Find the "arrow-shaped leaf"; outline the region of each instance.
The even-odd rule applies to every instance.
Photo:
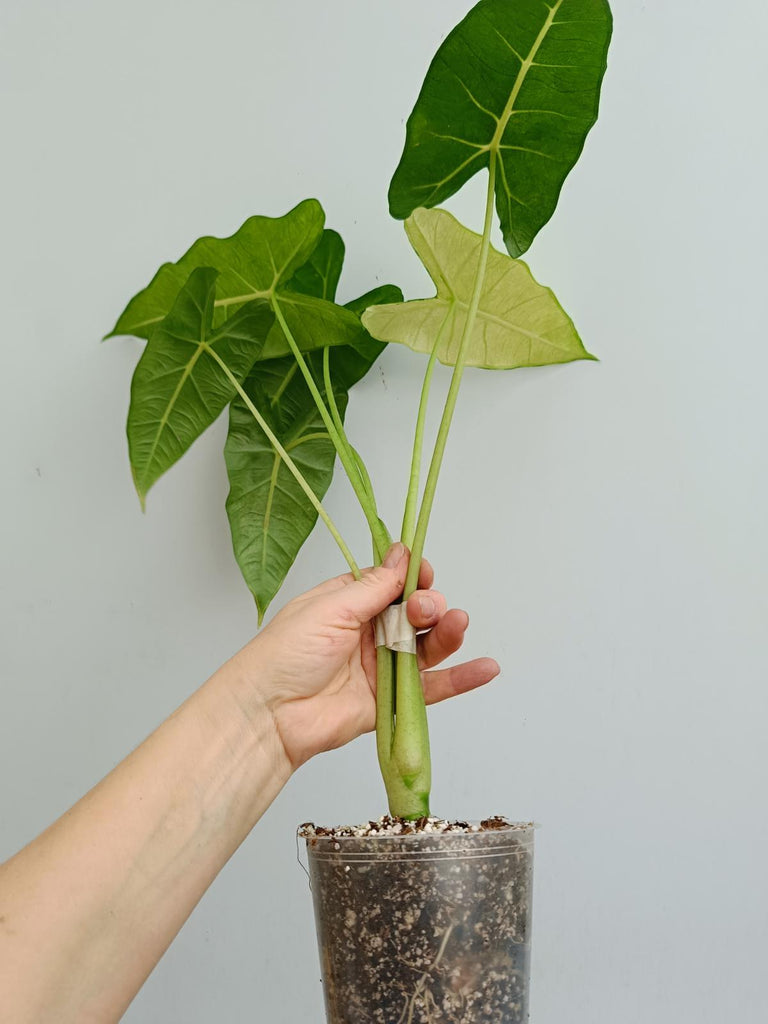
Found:
[[[245,579],[256,600],[260,620],[282,583],[301,547],[315,525],[317,513],[272,448],[245,405],[240,399],[232,402],[225,456],[230,483],[227,507],[235,555]],[[256,365],[243,386],[320,499],[324,496],[332,480],[336,452],[294,358],[263,360]],[[325,231],[319,246],[290,283],[290,289],[310,291],[327,300],[333,301],[345,253],[342,241],[335,232]],[[374,340],[360,327],[360,337],[355,346],[337,346],[330,350],[330,369],[337,406],[343,420],[350,387],[363,377],[385,346]],[[397,301],[401,296],[398,288],[384,286],[347,305],[356,316],[373,302]],[[320,391],[324,393],[322,354],[311,352],[306,359]]]
[[[445,211],[418,209],[406,222],[407,235],[437,288],[435,298],[371,307],[363,315],[363,323],[372,336],[383,341],[403,343],[416,351],[430,353],[439,335],[437,355],[442,363],[453,366],[467,318],[482,240]],[[537,283],[525,263],[491,249],[475,321],[466,352],[466,365],[494,369],[544,365],[594,358],[585,351],[574,325],[550,290]]]
[[[218,271],[212,268],[196,268],[182,287],[169,313],[154,328],[133,376],[127,428],[130,460],[137,489],[142,502],[153,483],[180,458],[197,437],[212,423],[236,394],[236,388],[212,353],[216,353],[238,382],[243,381],[262,348],[273,320],[273,315],[266,300],[258,299],[246,303],[217,329],[212,328]]]
[[[354,344],[360,335],[359,320],[343,308],[310,294],[303,295],[287,285],[296,272],[308,261],[323,236],[324,213],[319,201],[309,198],[280,218],[256,216],[250,218],[229,238],[205,237],[198,239],[177,262],[164,264],[147,287],[131,300],[109,336],[127,334],[148,338],[154,328],[167,314],[192,270],[201,267],[215,268],[219,273],[212,323],[217,326],[246,302],[261,298],[271,303],[277,296],[290,329],[300,349],[304,351],[337,344]],[[274,325],[260,358],[273,358],[291,352],[280,326]]]
[[[481,0],[444,40],[432,62],[408,122],[404,151],[391,183],[389,196],[391,215],[404,220],[418,207],[434,207],[449,197],[494,157],[496,204],[506,246],[511,256],[521,255],[553,213],[563,182],[582,150],[587,133],[596,120],[599,94],[613,22],[607,0]]]

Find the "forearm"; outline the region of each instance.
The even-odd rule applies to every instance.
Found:
[[[114,771],[41,836],[0,868],[0,987],[2,1011],[16,1024],[117,1021],[222,866],[237,848],[290,775],[290,767],[269,714],[255,700],[244,701],[237,657],[215,675]]]

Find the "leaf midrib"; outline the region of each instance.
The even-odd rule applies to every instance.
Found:
[[[445,302],[449,307],[449,312],[457,307],[467,316],[470,303],[458,297],[454,285],[441,264],[435,243],[425,230],[417,225],[419,237],[431,257],[431,261],[437,272],[439,279],[432,277],[438,291],[434,299],[418,300],[428,302]],[[527,337],[541,342],[557,351],[567,351],[567,347],[559,346],[545,337],[517,326],[513,323],[483,309],[481,293],[479,306],[476,313],[477,317],[494,323],[507,330],[512,330]],[[525,263],[509,257],[514,266],[526,267]],[[473,250],[468,253],[466,263],[471,258]],[[458,274],[458,269],[451,276]]]
[[[146,468],[142,482],[145,487],[152,468],[156,452],[163,434],[168,425],[168,421],[183,388],[190,376],[198,360],[200,355],[207,347],[205,341],[197,344],[196,351],[185,366],[179,381],[158,423],[158,428],[153,441],[151,450],[146,462]],[[146,490],[142,487],[142,494],[146,494]]]
[[[196,346],[196,350],[183,369],[182,374],[160,419],[151,450],[146,462],[146,469],[142,479],[143,484],[146,485],[160,440],[168,424],[172,412],[187,381],[191,379],[192,372],[203,351],[212,356],[212,346],[204,335],[199,342],[184,336],[168,332],[172,339]],[[207,332],[203,323],[200,330],[205,336]],[[147,494],[146,490],[142,490],[141,494]],[[213,343],[219,338],[213,337]]]
[[[241,304],[261,298],[269,301],[278,290],[278,286],[283,283],[282,278],[286,268],[291,262],[301,247],[301,242],[297,242],[290,255],[284,262],[278,271],[271,248],[268,243],[267,246],[274,273],[273,283],[269,289],[263,291],[257,290],[241,295],[220,299],[215,299],[213,305],[214,309],[218,307],[226,308],[232,305]],[[149,327],[164,320],[167,313],[134,324],[134,330]],[[228,264],[228,269],[249,284],[234,267]],[[178,268],[179,262],[171,265]],[[219,277],[222,271],[217,270]],[[200,264],[201,268],[206,264]]]
[[[534,63],[536,55],[553,24],[557,12],[565,0],[557,0],[549,10],[547,17],[527,56],[522,62],[503,112],[497,122],[497,126],[489,148],[498,157],[502,138],[514,109],[514,105],[530,68]]]
[[[267,550],[272,506],[274,501],[274,494],[281,460],[278,452],[274,452],[274,459],[265,511],[262,523],[262,547],[261,568],[263,573],[265,569],[267,561]]]
[[[479,308],[476,315],[478,319],[492,322],[504,329],[515,332],[536,341],[557,351],[567,352],[569,347],[560,345],[545,336],[518,326],[513,323]],[[444,302],[448,307],[448,314],[457,308],[466,315],[469,309],[469,304],[453,295],[449,297],[436,297],[430,300],[420,300],[427,302]]]

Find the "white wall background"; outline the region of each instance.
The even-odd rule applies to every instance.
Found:
[[[616,25],[600,120],[565,188],[558,211],[527,256],[539,279],[553,286],[601,363],[495,375],[467,373],[428,549],[448,598],[472,613],[468,655],[493,653],[503,665],[499,681],[432,714],[437,811],[456,817],[501,812],[539,821],[533,999],[535,1024],[756,1024],[765,1020],[766,885],[766,496],[765,183],[768,7],[755,0],[728,7],[708,0],[614,0]],[[229,551],[220,422],[152,493],[144,518],[132,489],[123,435],[130,376],[141,346],[126,338],[98,344],[129,296],[201,233],[229,234],[251,213],[281,214],[307,195],[319,196],[349,246],[344,297],[393,279],[412,297],[425,293],[425,278],[385,205],[386,186],[401,149],[403,126],[433,51],[466,9],[467,0],[330,0],[315,2],[30,0],[2,5],[0,71],[3,80],[0,287],[2,291],[0,859],[21,846],[100,778],[255,630],[255,612]],[[367,738],[302,770],[220,877],[127,1014],[130,1024],[321,1023],[322,1009],[310,900],[292,837],[296,822],[358,820],[383,809],[372,742]],[[349,423],[396,518],[422,365],[410,352],[391,349],[353,397]],[[332,543],[318,530],[288,580],[286,597],[341,569]],[[339,480],[328,505],[363,552],[362,523]],[[469,224],[480,224],[480,180],[451,205]]]

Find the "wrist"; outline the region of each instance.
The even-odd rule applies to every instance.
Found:
[[[294,770],[291,760],[286,751],[277,722],[275,700],[270,698],[269,662],[263,658],[257,642],[252,641],[219,669],[200,692],[210,691],[213,706],[224,718],[223,728],[237,737],[236,749],[243,743],[266,757],[280,786],[284,785]]]

